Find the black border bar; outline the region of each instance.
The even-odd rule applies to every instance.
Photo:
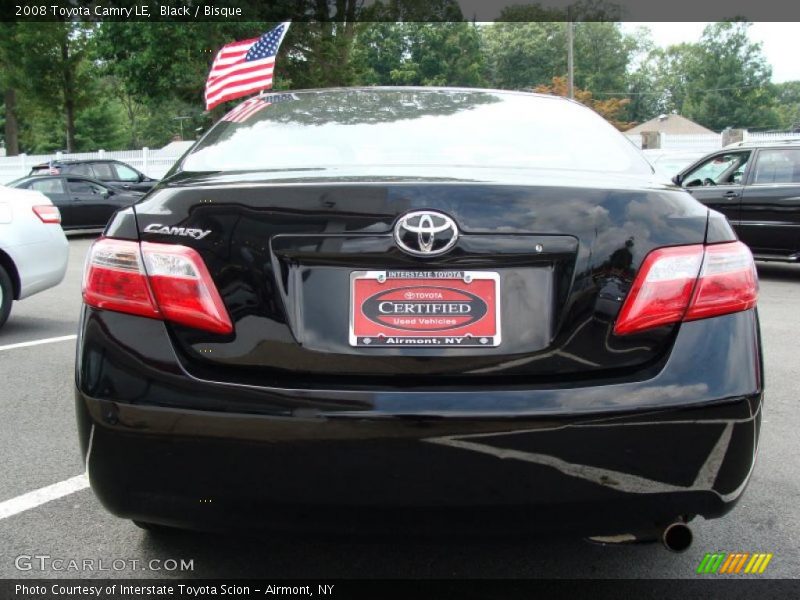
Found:
[[[698,575],[696,579],[619,580],[611,579],[555,580],[476,579],[470,580],[317,580],[288,580],[284,579],[256,580],[100,579],[76,579],[0,580],[0,597],[4,600],[80,600],[91,599],[114,600],[153,600],[230,598],[239,600],[261,598],[311,598],[389,600],[393,599],[414,600],[426,598],[467,600],[481,598],[494,598],[506,600],[529,600],[539,598],[589,598],[596,600],[607,598],[678,598],[688,600],[696,598],[729,600],[746,599],[797,598],[800,594],[800,580],[762,579],[739,577],[725,579]],[[140,589],[130,593],[122,593],[123,586]]]
[[[290,20],[295,22],[344,21],[405,21],[428,22],[461,20],[476,21],[593,21],[670,22],[717,21],[736,19],[755,21],[800,21],[800,3],[790,0],[540,0],[532,2],[523,0],[138,0],[12,0],[0,4],[0,21],[47,21],[74,20],[86,22],[112,21],[165,22],[275,22]]]

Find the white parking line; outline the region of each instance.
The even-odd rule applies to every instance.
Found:
[[[85,473],[71,478],[24,494],[0,503],[0,520],[4,519],[39,506],[46,503],[82,490],[89,487],[89,481]]]
[[[10,350],[14,349],[34,346],[44,344],[66,341],[77,339],[77,334],[63,336],[43,339],[0,346],[0,351]]]

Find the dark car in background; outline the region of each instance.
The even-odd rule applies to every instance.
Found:
[[[800,142],[785,141],[768,144],[739,143],[708,155],[680,172],[675,178],[675,182],[681,185],[702,203],[726,216],[741,240],[749,246],[758,260],[768,260],[797,262],[800,258]]]
[[[145,193],[114,188],[92,178],[73,175],[36,175],[17,180],[9,184],[10,187],[38,191],[48,197],[61,213],[61,225],[64,230],[100,229],[104,228],[113,214],[118,210],[129,206],[141,199]]]
[[[271,105],[250,99],[246,117],[219,121],[146,199],[116,214],[87,256],[76,370],[76,410],[92,490],[109,511],[149,528],[296,528],[441,532],[570,529],[594,536],[662,537],[669,548],[681,550],[692,540],[686,524],[696,516],[718,518],[732,509],[747,486],[758,446],[763,385],[753,257],[725,220],[674,185],[660,182],[637,149],[595,112],[564,98],[526,93],[436,88],[370,88],[296,92]]]
[[[158,181],[145,175],[129,165],[118,160],[104,159],[88,159],[84,160],[59,160],[38,164],[31,169],[29,175],[42,175],[57,174],[83,176],[98,180],[104,183],[121,189],[142,192],[148,192]]]

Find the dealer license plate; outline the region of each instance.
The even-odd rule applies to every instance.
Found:
[[[358,347],[413,347],[417,348],[470,347],[497,347],[501,341],[499,285],[499,274],[495,272],[471,271],[356,271],[351,273],[351,288],[349,344]]]

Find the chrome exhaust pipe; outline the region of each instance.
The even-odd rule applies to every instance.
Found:
[[[673,552],[680,553],[685,551],[691,546],[693,539],[693,535],[690,528],[683,522],[674,522],[666,527],[663,531],[661,537],[663,545],[669,550]]]

